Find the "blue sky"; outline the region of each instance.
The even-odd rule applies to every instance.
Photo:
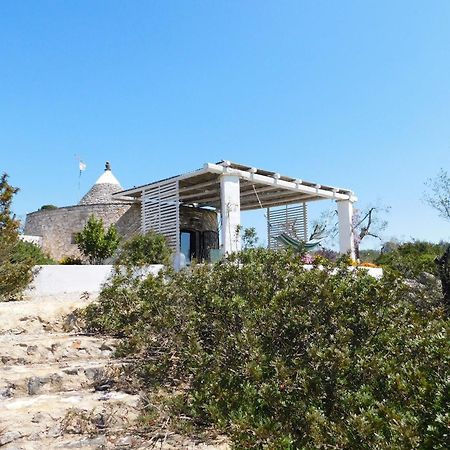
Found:
[[[50,202],[60,206],[74,204],[102,172],[105,159],[111,161],[114,172],[125,188],[197,168],[205,162],[228,159],[313,181],[350,188],[357,193],[361,206],[378,202],[391,206],[386,238],[450,239],[450,225],[421,201],[425,180],[437,174],[440,167],[450,170],[450,8],[449,0],[409,1],[282,1],[19,1],[0,1],[0,170],[9,172],[12,184],[22,187],[14,206],[20,216]],[[78,190],[78,165],[74,155],[80,155],[88,166]],[[261,215],[254,218],[260,226]]]

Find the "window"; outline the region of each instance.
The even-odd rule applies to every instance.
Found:
[[[188,231],[182,231],[180,236],[181,252],[185,257],[185,263],[188,264],[191,262],[191,235],[192,233]]]

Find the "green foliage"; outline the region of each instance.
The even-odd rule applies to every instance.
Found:
[[[31,258],[35,265],[52,265],[57,263],[52,258],[43,252],[41,248],[31,242],[27,242],[20,240],[16,243],[11,259],[14,263],[21,263]]]
[[[169,272],[144,279],[118,273],[104,289],[98,303],[89,307],[86,314],[91,331],[105,331],[122,337],[121,354],[130,353],[137,357],[136,370],[149,387],[176,386],[184,392],[184,414],[190,414],[198,423],[211,424],[230,435],[237,449],[406,449],[445,449],[449,438],[447,425],[450,418],[447,373],[450,352],[447,321],[442,305],[429,292],[414,289],[389,270],[381,280],[374,279],[364,270],[349,271],[344,260],[308,271],[304,269],[302,258],[287,251],[277,252],[261,249],[250,249],[213,265],[197,266],[177,274]]]
[[[46,204],[42,206],[41,207],[39,210],[51,210],[58,209],[58,207],[54,205],[50,204]]]
[[[120,241],[120,237],[115,226],[111,224],[106,231],[101,217],[98,219],[92,215],[89,218],[87,223],[81,232],[77,233],[76,238],[76,242],[81,253],[88,258],[90,264],[102,264],[104,260],[112,256],[119,246]]]
[[[259,240],[256,230],[253,226],[249,228],[244,228],[242,236],[242,240],[243,248],[246,249],[257,247],[256,246]]]
[[[438,174],[435,178],[430,179],[429,178],[425,184],[427,188],[425,195],[425,201],[440,214],[438,215],[446,220],[450,220],[450,176],[445,170],[441,168]]]
[[[380,251],[379,250],[371,249],[363,249],[365,250],[360,250],[359,254],[359,258],[361,262],[365,262],[374,263],[380,255]]]
[[[151,230],[145,234],[138,234],[123,243],[118,253],[116,264],[131,267],[140,267],[152,264],[162,264],[167,265],[170,263],[171,251],[167,244],[166,237]]]
[[[437,266],[435,261],[445,250],[446,244],[442,243],[436,244],[423,241],[413,241],[400,244],[389,252],[383,253],[374,261],[383,267],[391,269],[408,278],[416,278],[421,272],[426,272],[437,276]]]
[[[35,263],[31,256],[25,256],[18,261],[17,258],[18,247],[22,245],[18,236],[19,222],[15,217],[11,209],[14,196],[18,192],[18,188],[11,186],[8,182],[8,174],[3,174],[0,179],[0,301],[15,299],[20,297],[22,292],[31,281],[33,277],[33,267]]]
[[[64,256],[59,262],[59,264],[64,265],[82,265],[82,261],[80,258],[71,256]]]

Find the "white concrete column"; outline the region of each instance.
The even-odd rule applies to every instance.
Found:
[[[225,255],[230,253],[239,251],[241,247],[239,230],[240,226],[240,181],[238,176],[230,174],[225,174],[221,176],[220,184],[221,188],[221,201],[222,243],[223,251]]]
[[[348,200],[338,200],[337,203],[338,210],[339,232],[339,250],[341,254],[349,254],[350,258],[355,259],[355,246],[354,241],[353,222],[352,224],[353,216],[353,204],[354,200],[350,199]]]

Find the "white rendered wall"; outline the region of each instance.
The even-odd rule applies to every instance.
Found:
[[[99,293],[103,285],[112,273],[113,265],[45,265],[35,267],[39,270],[30,287],[25,293],[26,298],[65,296],[80,296],[86,292],[91,295],[95,295]],[[151,273],[156,275],[163,266],[162,265],[152,265],[143,269],[143,274]]]
[[[220,184],[221,188],[221,202],[222,238],[222,247],[224,255],[239,251],[241,247],[240,242],[240,235],[238,231],[240,226],[240,181],[238,176],[225,174],[221,176]]]
[[[338,200],[337,203],[338,210],[339,232],[339,250],[341,254],[349,254],[350,258],[355,259],[355,251],[354,240],[353,225],[352,221],[353,217],[353,200]]]

